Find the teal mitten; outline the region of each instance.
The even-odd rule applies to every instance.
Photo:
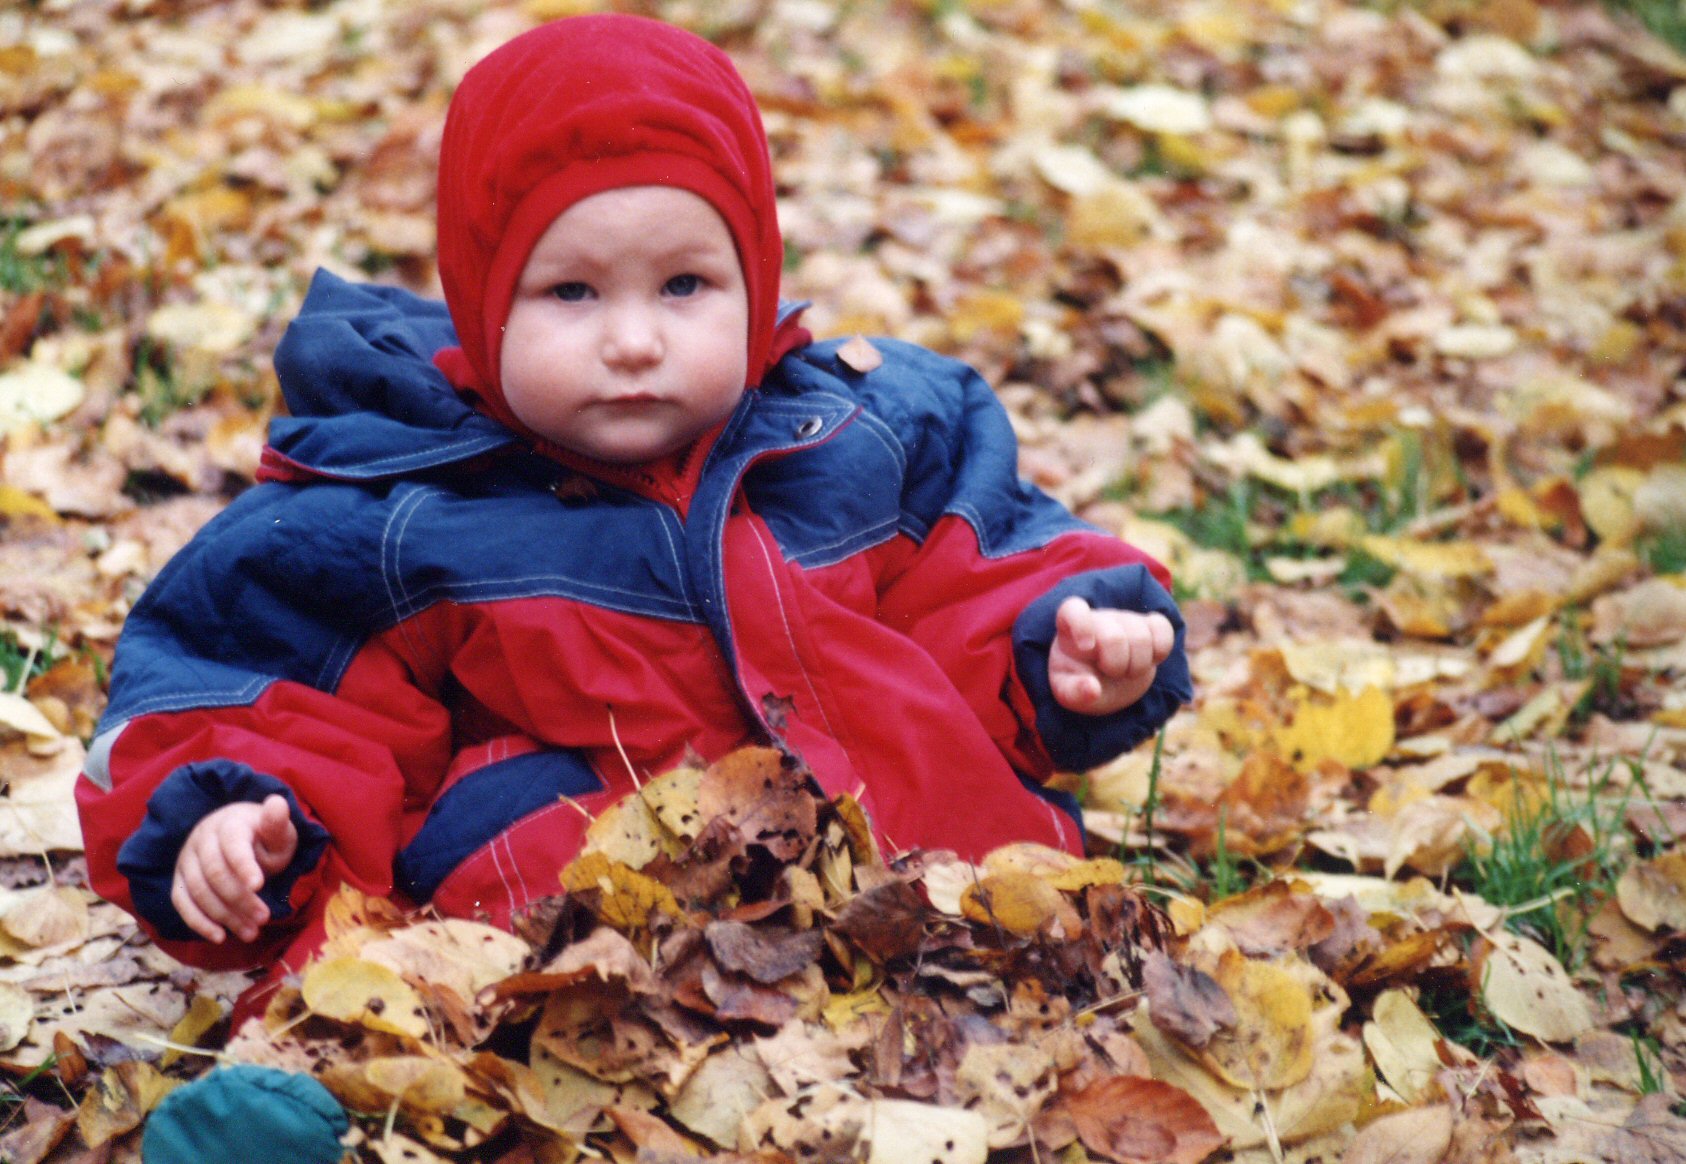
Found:
[[[170,1093],[148,1117],[142,1139],[142,1164],[336,1164],[345,1153],[340,1141],[350,1125],[344,1109],[320,1083],[308,1076],[260,1066],[234,1065],[218,1068]]]

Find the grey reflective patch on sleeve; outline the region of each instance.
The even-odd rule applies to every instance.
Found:
[[[95,737],[90,746],[84,761],[83,774],[88,780],[103,791],[111,791],[112,781],[109,767],[111,751],[128,721],[124,721]]]

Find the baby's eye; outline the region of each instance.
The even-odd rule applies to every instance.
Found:
[[[692,274],[682,274],[670,278],[664,285],[663,290],[665,294],[675,297],[688,297],[697,293],[702,288],[702,281],[699,276]]]
[[[564,302],[582,302],[592,297],[592,288],[587,284],[578,281],[561,283],[552,288],[552,294],[558,299]]]

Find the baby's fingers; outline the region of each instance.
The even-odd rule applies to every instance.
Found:
[[[206,845],[200,855],[200,862],[187,864],[182,871],[196,903],[209,919],[235,932],[243,941],[256,939],[260,926],[269,919],[269,910],[257,893],[264,879],[248,846],[237,840],[218,837],[226,843]]]
[[[231,902],[255,893],[264,883],[265,875],[258,862],[249,832],[232,820],[223,827],[214,829],[199,853],[206,881],[220,899]]]
[[[1140,617],[1114,617],[1097,626],[1096,664],[1100,673],[1111,678],[1123,678],[1137,675],[1156,666],[1154,637],[1147,619]]]
[[[290,807],[286,799],[279,795],[270,795],[261,805],[260,815],[253,839],[255,867],[261,870],[260,879],[252,888],[261,887],[263,877],[286,868],[297,849],[297,831],[291,820]]]
[[[1056,701],[1067,709],[1075,711],[1085,711],[1094,706],[1102,696],[1103,686],[1099,678],[1091,673],[1081,671],[1051,672],[1049,676],[1050,689]]]
[[[210,918],[199,906],[193,892],[189,889],[188,874],[184,871],[178,871],[171,888],[170,899],[180,917],[195,933],[216,944],[222,943],[227,935],[225,929]]]
[[[1076,659],[1092,659],[1097,647],[1095,612],[1083,598],[1072,596],[1064,600],[1056,610],[1056,647],[1063,648],[1065,653]]]
[[[1175,630],[1168,617],[1158,613],[1150,613],[1146,617],[1150,629],[1152,648],[1152,657],[1155,664],[1164,662],[1170,655],[1175,643]]]

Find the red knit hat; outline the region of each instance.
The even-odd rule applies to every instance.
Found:
[[[751,382],[758,382],[772,359],[783,251],[765,133],[752,95],[725,52],[689,32],[643,17],[607,13],[563,19],[527,32],[495,50],[467,73],[451,101],[442,142],[438,186],[438,262],[444,293],[462,347],[440,353],[436,360],[455,384],[478,395],[486,412],[525,433],[503,399],[499,371],[502,332],[519,275],[534,244],[558,215],[583,198],[615,188],[644,185],[674,186],[702,196],[721,215],[736,243],[749,305],[748,365]]]

